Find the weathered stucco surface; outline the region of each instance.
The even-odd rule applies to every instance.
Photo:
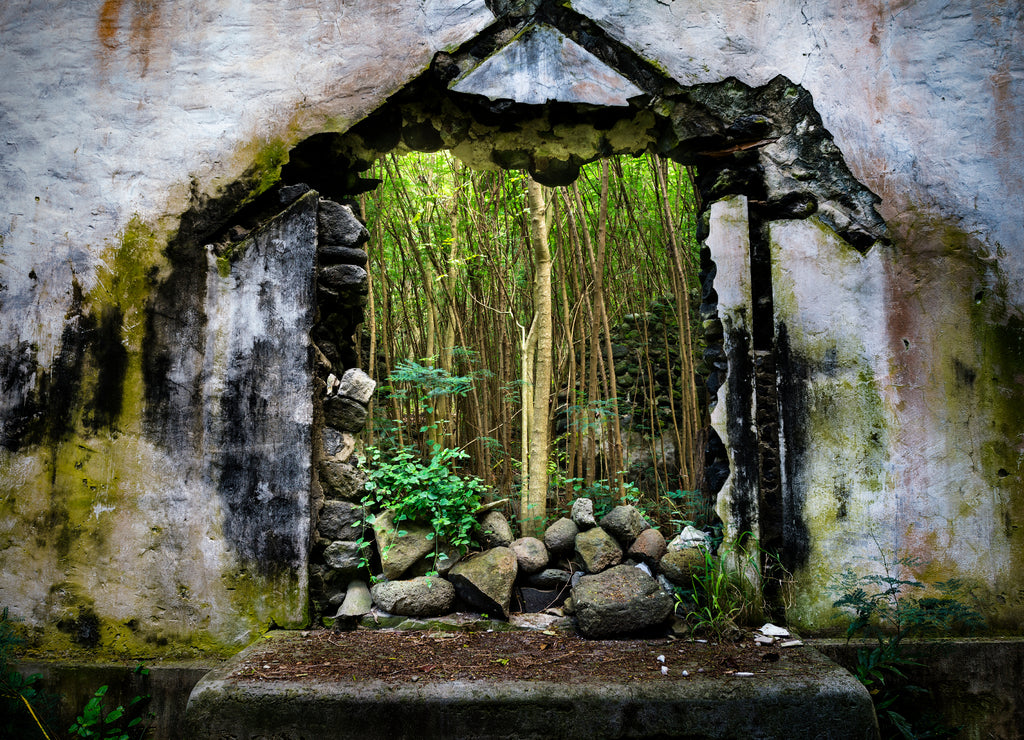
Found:
[[[723,326],[723,346],[730,368],[726,381],[718,390],[717,400],[711,415],[711,423],[725,446],[729,459],[730,474],[718,494],[718,515],[732,538],[745,531],[755,532],[758,527],[756,499],[756,470],[750,470],[749,461],[753,455],[738,456],[736,450],[756,443],[754,419],[754,388],[750,368],[753,302],[751,290],[748,200],[745,196],[735,196],[712,204],[710,211],[709,234],[705,242],[716,265],[715,286],[718,314]]]
[[[185,647],[234,650],[270,624],[301,626],[305,617],[308,508],[309,440],[312,395],[306,345],[312,286],[299,293],[294,281],[312,273],[312,251],[302,269],[299,254],[261,251],[261,264],[245,267],[245,246],[209,265],[201,247],[164,247],[187,230],[180,217],[237,180],[254,195],[274,180],[290,146],[318,130],[344,130],[426,67],[437,50],[463,42],[493,18],[482,2],[127,3],[107,2],[4,4],[0,11],[0,236],[0,341],[5,382],[0,391],[0,602],[35,629],[38,646],[59,649],[78,647],[142,654]],[[169,357],[164,391],[147,387],[150,365]],[[251,388],[241,383],[258,368]]]
[[[878,559],[880,547],[888,554],[902,544],[891,531],[897,497],[890,480],[888,431],[893,419],[879,389],[888,384],[888,351],[885,329],[885,291],[880,249],[862,256],[814,217],[806,220],[773,222],[769,227],[780,388],[779,401],[782,440],[783,520],[787,539],[800,554],[801,566],[793,575],[795,584],[789,616],[800,623],[816,623],[836,598],[828,589],[844,566],[865,566],[858,558]]]
[[[271,185],[291,146],[319,131],[345,131],[425,69],[436,51],[466,43],[495,19],[484,0],[291,0],[287,2],[31,2],[0,6],[0,371],[0,602],[40,631],[41,645],[100,644],[114,650],[186,643],[223,650],[277,618],[266,594],[291,587],[237,561],[216,479],[200,462],[205,452],[175,413],[204,406],[181,389],[168,389],[166,408],[146,384],[155,305],[180,324],[182,349],[204,384],[219,382],[216,307],[205,303],[213,294],[240,305],[206,267],[205,254],[181,247],[208,205],[231,186],[236,205]],[[805,589],[794,615],[810,628],[831,623],[823,575],[877,554],[876,542],[934,563],[927,577],[967,577],[998,626],[1019,630],[1024,613],[1024,300],[1024,162],[1024,9],[1001,2],[806,3],[795,0],[718,1],[576,0],[571,6],[685,86],[734,78],[758,86],[781,74],[806,88],[854,174],[878,196],[893,239],[862,257],[807,222],[772,227],[778,318],[803,364],[810,433],[798,451],[807,458],[788,484],[799,487],[813,564],[796,576]],[[856,445],[875,445],[855,404],[878,402],[878,469],[853,460],[836,424],[850,418]],[[843,476],[851,493],[842,518],[836,492]],[[779,173],[799,169],[800,162],[780,162]],[[190,287],[176,296],[166,285]]]

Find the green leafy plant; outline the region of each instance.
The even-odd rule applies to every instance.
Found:
[[[691,577],[692,583],[690,589],[681,589],[676,592],[677,612],[682,612],[695,633],[711,635],[718,639],[723,639],[737,629],[736,620],[755,609],[759,601],[758,585],[760,578],[760,563],[761,551],[756,541],[750,533],[745,533],[737,539],[735,544],[716,554],[709,548],[699,547],[702,557],[700,567]]]
[[[598,479],[588,486],[583,478],[578,477],[572,478],[563,477],[560,470],[555,466],[550,466],[550,485],[552,492],[559,490],[569,490],[573,498],[589,498],[593,501],[595,518],[600,519],[616,506],[623,504],[631,504],[643,513],[647,513],[645,507],[641,501],[640,492],[631,481],[624,481],[624,493],[620,498],[617,485],[614,479]],[[568,507],[551,512],[553,517],[555,514],[564,515],[568,513]]]
[[[27,737],[38,735],[48,740],[51,736],[47,729],[43,716],[43,707],[52,704],[53,697],[43,694],[36,685],[41,678],[41,674],[34,674],[24,677],[11,665],[14,649],[23,642],[16,632],[13,619],[6,607],[0,613],[0,737]]]
[[[443,540],[464,553],[470,546],[478,508],[487,489],[482,480],[473,476],[459,475],[455,469],[456,462],[468,456],[461,450],[445,449],[435,445],[431,456],[425,463],[416,451],[408,448],[389,454],[374,446],[366,449],[370,469],[365,486],[367,493],[363,501],[364,506],[385,508],[394,512],[396,526],[404,521],[419,521],[431,524],[435,541]]]
[[[913,683],[906,672],[911,668],[922,667],[904,641],[913,637],[973,632],[984,627],[984,619],[974,608],[964,603],[968,596],[965,586],[958,578],[936,583],[930,587],[913,577],[905,577],[922,566],[920,559],[909,557],[888,558],[882,553],[882,574],[858,575],[848,568],[832,587],[841,595],[832,606],[852,612],[854,616],[846,631],[847,638],[864,637],[874,640],[874,646],[858,648],[854,674],[871,694],[882,731],[886,737],[905,738],[946,737],[955,735],[956,731],[920,710],[920,699],[928,695],[928,690]]]
[[[127,705],[118,705],[112,709],[105,707],[104,700],[108,689],[108,685],[102,685],[87,702],[68,731],[72,737],[85,738],[94,738],[98,740],[138,740],[146,735],[149,729],[147,721],[153,717],[145,709],[151,697],[147,694],[137,695],[130,700]],[[148,675],[148,670],[140,665],[135,668],[135,674],[142,676]]]

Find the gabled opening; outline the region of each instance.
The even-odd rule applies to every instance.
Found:
[[[887,234],[874,206],[878,199],[851,175],[805,90],[781,76],[756,89],[734,80],[686,87],[669,78],[571,11],[546,5],[537,11],[530,5],[521,17],[512,13],[460,49],[436,55],[429,69],[348,131],[316,133],[291,149],[277,184],[263,196],[262,203],[286,203],[309,188],[366,216],[362,201],[383,181],[378,163],[393,153],[448,151],[468,168],[501,179],[504,172],[526,172],[542,185],[561,188],[576,183],[587,164],[612,156],[657,156],[696,174],[697,239],[707,237],[707,209],[712,203],[736,194],[746,197],[750,212],[752,316],[740,353],[728,357],[716,308],[715,263],[706,249],[700,256],[700,300],[695,309],[706,343],[699,361],[704,396],[712,407],[727,373],[744,374],[766,392],[737,397],[728,414],[756,432],[752,444],[734,452],[731,462],[718,436],[708,431],[702,451],[702,496],[713,497],[730,473],[743,466],[750,489],[738,497],[738,527],[781,534],[800,514],[765,500],[760,483],[778,486],[778,405],[770,391],[776,384],[771,284],[765,225],[770,221],[816,217],[862,254]],[[325,376],[367,361],[372,353],[355,339],[355,329],[366,322],[366,309],[357,302],[340,311],[323,304],[315,338],[334,343],[338,353],[319,371]],[[261,217],[259,203],[225,220],[226,202],[200,204],[189,217],[203,240],[228,238],[229,227],[250,227]],[[172,327],[158,303],[176,301],[181,291],[167,287],[151,314],[154,359],[182,333],[178,318]],[[550,65],[552,54],[569,49],[577,63],[608,70],[604,87],[590,91],[564,66]],[[158,361],[148,363],[147,396],[166,393],[167,366]],[[539,75],[515,76],[501,72],[530,64],[555,71],[536,85]],[[752,496],[760,520],[745,519],[742,495]],[[194,263],[184,279],[181,284],[196,286]]]

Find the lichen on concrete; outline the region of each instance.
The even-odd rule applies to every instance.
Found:
[[[893,509],[888,478],[889,430],[892,420],[879,389],[881,371],[887,359],[881,298],[884,293],[883,275],[878,255],[862,256],[815,217],[806,220],[774,222],[769,225],[778,362],[783,471],[783,522],[787,562],[794,568],[795,600],[787,615],[796,625],[827,625],[832,611],[831,581],[855,558],[872,556],[877,547],[865,522],[884,521]],[[874,307],[851,314],[843,308],[853,300]]]

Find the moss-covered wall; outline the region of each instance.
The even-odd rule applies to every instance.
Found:
[[[417,4],[393,0],[340,9],[310,3],[132,4],[91,2],[1,7],[0,127],[6,132],[0,155],[0,578],[0,604],[22,619],[34,648],[85,651],[92,657],[235,650],[272,625],[297,626],[305,622],[309,474],[310,360],[307,340],[312,284],[299,291],[291,277],[312,279],[311,251],[279,250],[292,236],[272,235],[257,249],[243,241],[211,254],[204,244],[223,239],[234,213],[255,209],[272,216],[274,206],[257,197],[277,180],[290,148],[314,132],[346,129],[426,67],[435,51],[468,38],[492,17],[483,2]],[[282,380],[303,387],[298,397],[280,393]],[[309,259],[304,269],[293,264],[301,253]]]
[[[993,250],[946,219],[907,208],[898,227],[908,240],[893,251],[887,268],[888,344],[891,353],[887,396],[899,422],[894,431],[893,447],[901,451],[891,466],[894,489],[900,493],[892,543],[930,564],[925,575],[939,581],[954,575],[970,580],[996,628],[1019,630],[1024,611],[1024,593],[1019,586],[1024,550],[1021,516],[1024,511],[1024,329],[1019,301],[1020,290],[1007,281],[999,249]]]
[[[878,547],[887,547],[894,500],[888,477],[892,420],[880,390],[886,383],[884,276],[878,247],[864,257],[814,217],[806,220],[773,222],[769,227],[772,267],[783,469],[783,520],[794,582],[789,617],[803,627],[826,625],[836,596],[829,587],[846,567],[872,565],[856,561],[879,556]]]
[[[273,182],[295,145],[316,133],[345,131],[427,69],[437,51],[472,57],[481,31],[491,48],[504,32],[484,0],[318,2],[108,3],[6,3],[0,12],[0,369],[0,601],[35,630],[39,645],[142,653],[193,648],[228,649],[268,625],[282,599],[293,623],[303,583],[241,561],[217,482],[204,463],[221,453],[208,447],[210,382],[216,382],[207,298],[213,287],[235,296],[233,257],[210,260],[204,240],[221,236],[230,216]],[[829,625],[824,568],[877,551],[873,537],[935,563],[927,575],[966,574],[998,626],[1020,629],[1023,546],[1021,542],[1022,336],[1024,261],[1024,131],[1020,12],[1011,4],[978,0],[965,6],[932,0],[887,9],[870,2],[805,4],[792,0],[674,3],[580,0],[548,10],[577,24],[576,37],[623,59],[619,43],[649,61],[625,70],[636,76],[663,74],[678,82],[678,104],[650,107],[672,120],[657,146],[698,151],[707,163],[730,152],[699,150],[720,143],[724,122],[764,96],[741,82],[790,96],[800,122],[750,149],[748,167],[762,178],[751,202],[801,189],[816,161],[848,162],[853,175],[878,196],[892,239],[862,256],[830,235],[810,238],[811,223],[779,225],[776,297],[792,394],[783,412],[786,441],[804,454],[787,460],[787,523],[807,544],[795,614],[809,628]],[[873,233],[869,190],[843,191],[851,172],[830,168],[818,214],[839,233]],[[548,143],[555,158],[576,150],[629,145],[650,132],[644,116],[598,120],[601,136],[567,124]],[[459,142],[468,157],[493,158],[493,148],[467,134]],[[785,256],[789,240],[818,246],[798,259]],[[744,184],[720,179],[714,196],[734,194]],[[504,108],[486,108],[500,129]]]
[[[235,246],[224,277],[217,270],[212,250],[202,292],[178,298],[181,310],[202,313],[210,330],[200,347],[179,341],[162,349],[178,369],[189,365],[180,358],[194,355],[200,368],[197,397],[170,405],[171,414],[197,417],[201,430],[195,449],[152,434],[146,417],[144,360],[161,340],[147,329],[154,309],[153,296],[165,263],[156,234],[135,220],[103,258],[94,290],[77,298],[61,344],[60,360],[52,371],[42,370],[17,418],[22,434],[9,437],[0,452],[0,516],[4,567],[0,582],[5,599],[29,625],[32,648],[54,651],[81,649],[104,655],[234,650],[270,624],[301,626],[305,621],[305,544],[307,540],[312,386],[307,334],[312,323],[316,201],[314,193]],[[163,380],[172,384],[184,380],[170,372]]]

